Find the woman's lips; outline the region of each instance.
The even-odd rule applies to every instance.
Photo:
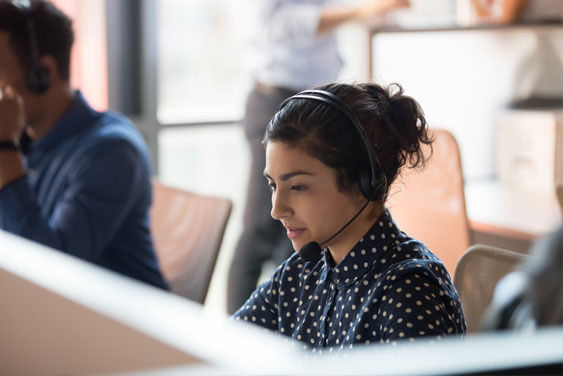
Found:
[[[295,239],[301,235],[305,230],[304,228],[286,228],[288,238],[293,239]]]

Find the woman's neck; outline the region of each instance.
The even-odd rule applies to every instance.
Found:
[[[382,204],[373,202],[369,204],[366,208],[346,229],[327,245],[335,264],[339,264],[372,226],[377,219],[384,211],[384,207]]]

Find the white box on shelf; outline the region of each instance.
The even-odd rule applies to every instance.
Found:
[[[517,190],[534,191],[540,193],[552,193],[555,189],[555,182],[563,177],[563,165],[561,148],[563,148],[563,110],[507,110],[500,114],[498,121],[497,148],[497,177],[503,185]]]

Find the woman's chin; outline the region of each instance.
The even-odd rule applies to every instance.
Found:
[[[295,251],[295,252],[299,252],[299,251],[301,248],[303,244],[302,243],[302,242],[292,240],[292,242],[291,240],[292,246]]]

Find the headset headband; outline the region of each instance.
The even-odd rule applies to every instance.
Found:
[[[21,14],[25,19],[28,37],[29,59],[29,66],[27,74],[27,85],[30,90],[38,94],[44,93],[49,87],[49,83],[50,83],[48,70],[40,65],[40,55],[39,46],[31,13],[31,2],[28,0],[13,0],[11,3]]]

